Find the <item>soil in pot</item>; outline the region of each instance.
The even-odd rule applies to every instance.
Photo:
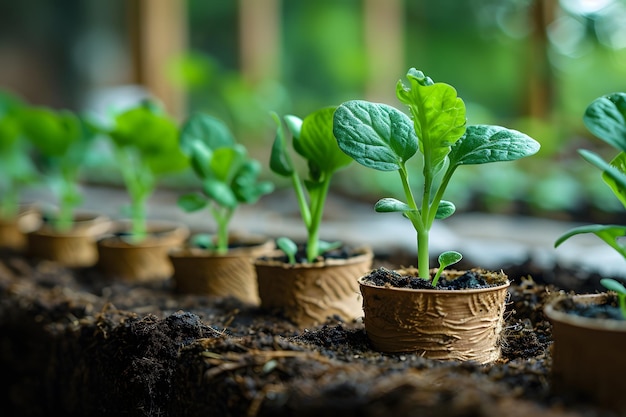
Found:
[[[245,303],[256,305],[260,304],[256,274],[253,263],[255,259],[273,251],[275,247],[273,240],[258,238],[250,238],[238,237],[233,238],[227,254],[218,254],[213,251],[195,247],[184,247],[172,249],[169,253],[169,258],[174,268],[173,281],[175,290],[181,293],[186,293],[222,297],[233,296]]]
[[[428,281],[418,278],[418,270],[411,268],[392,271],[381,267],[359,280],[363,301],[365,330],[374,347],[383,352],[415,352],[430,359],[470,361],[489,364],[500,357],[505,305],[509,280],[503,272],[493,272],[476,269],[465,271],[447,270],[443,272],[435,289]]]
[[[96,245],[96,241],[109,230],[111,223],[108,217],[96,214],[80,213],[75,216],[71,229],[61,231],[56,229],[44,218],[39,228],[27,233],[27,252],[29,256],[57,262],[68,267],[89,267],[95,265],[98,260],[98,253]]]
[[[589,399],[608,409],[616,411],[621,415],[626,415],[626,404],[623,400],[624,376],[626,372],[626,356],[624,352],[626,345],[626,323],[619,311],[617,297],[613,294],[604,293],[561,297],[548,304],[545,309],[545,313],[553,325],[553,357],[552,378],[555,392],[581,396]]]
[[[181,224],[173,222],[157,221],[149,221],[147,226],[148,236],[143,240],[136,242],[129,238],[130,222],[119,221],[115,224],[113,233],[98,241],[97,246],[99,255],[98,268],[111,278],[138,282],[153,281],[162,281],[170,278],[173,273],[173,268],[167,253],[174,247],[182,245],[190,233],[188,228]]]
[[[307,263],[304,248],[301,247],[296,257],[297,264],[289,264],[287,258],[282,252],[278,251],[272,256],[262,257],[255,261],[261,307],[280,315],[303,327],[312,326],[325,322],[329,317],[336,316],[349,321],[362,316],[361,300],[358,294],[358,278],[371,269],[373,254],[370,248],[342,248],[327,252],[317,262]]]

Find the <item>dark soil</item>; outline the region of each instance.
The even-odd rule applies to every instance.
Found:
[[[382,354],[371,349],[361,322],[345,322],[336,316],[317,328],[300,329],[286,321],[232,299],[175,294],[169,282],[135,285],[105,280],[96,269],[68,270],[50,262],[36,261],[3,251],[0,255],[0,365],[1,369],[0,410],[1,416],[207,416],[448,416],[612,416],[580,397],[552,394],[550,376],[551,327],[543,315],[543,305],[574,279],[577,289],[586,288],[595,293],[596,276],[572,278],[572,272],[558,267],[545,271],[532,262],[503,269],[512,281],[501,359],[491,365],[434,361],[412,354]],[[390,268],[407,263],[397,256],[376,260],[376,265]]]
[[[374,270],[363,279],[367,282],[382,287],[389,286],[398,288],[419,289],[456,290],[487,288],[499,285],[489,283],[484,277],[481,270],[476,269],[471,269],[466,271],[461,275],[457,277],[448,277],[446,271],[443,271],[437,285],[433,286],[431,282],[417,276],[407,275],[402,275],[395,271],[382,267]]]

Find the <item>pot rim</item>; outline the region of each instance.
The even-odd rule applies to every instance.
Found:
[[[348,258],[342,259],[332,258],[310,263],[301,263],[291,264],[274,259],[275,256],[284,256],[284,252],[277,250],[267,255],[268,259],[257,258],[253,261],[255,266],[272,267],[279,267],[287,269],[308,269],[329,267],[336,266],[350,265],[359,263],[370,260],[374,257],[373,250],[368,246],[360,246],[353,249],[354,255]]]
[[[366,276],[363,276],[358,279],[359,286],[377,290],[388,291],[386,290],[420,294],[420,293],[436,295],[446,295],[469,294],[496,291],[508,288],[512,282],[502,273],[508,282],[497,285],[482,288],[460,289],[419,289],[395,287],[391,286],[386,287],[382,287],[365,281]],[[455,269],[450,271],[456,271]]]
[[[620,320],[604,318],[600,319],[580,316],[563,311],[559,309],[562,302],[569,299],[587,304],[591,304],[603,301],[609,295],[608,291],[603,293],[591,294],[561,295],[550,301],[544,308],[544,313],[550,321],[578,327],[583,327],[597,330],[617,332],[626,332],[626,320]]]
[[[274,248],[274,240],[270,238],[266,238],[255,236],[251,237],[237,237],[230,242],[247,244],[245,246],[241,246],[230,249],[225,253],[217,253],[215,250],[189,246],[185,245],[178,246],[173,248],[168,251],[168,256],[171,258],[239,258],[243,256],[248,256],[250,252],[266,247],[269,250]]]

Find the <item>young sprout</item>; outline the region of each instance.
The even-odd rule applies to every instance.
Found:
[[[417,256],[419,276],[430,281],[429,254],[429,235],[434,219],[445,219],[454,213],[455,205],[442,199],[452,176],[460,166],[514,160],[534,154],[541,148],[536,141],[522,133],[499,126],[483,125],[466,126],[465,104],[457,95],[453,87],[444,83],[436,83],[419,71],[411,67],[407,74],[408,86],[398,81],[395,93],[401,102],[408,106],[411,117],[389,105],[358,100],[349,101],[340,105],[334,113],[333,131],[340,148],[348,155],[364,166],[381,171],[397,171],[404,191],[405,202],[390,197],[379,200],[375,207],[376,212],[399,212],[409,219],[417,234]],[[421,198],[416,198],[416,194],[411,186],[408,161],[417,154],[421,156],[423,165]],[[445,252],[441,258],[446,264],[458,257],[455,252]]]
[[[189,156],[194,173],[201,180],[202,188],[201,192],[185,194],[179,198],[178,205],[187,212],[192,212],[206,207],[217,224],[217,242],[207,235],[196,235],[191,242],[208,249],[215,249],[217,253],[227,253],[229,240],[229,225],[233,216],[240,204],[253,204],[262,196],[273,191],[273,184],[266,181],[257,181],[261,171],[261,164],[248,156],[246,148],[242,145],[236,143],[228,127],[221,121],[207,114],[196,113],[185,122],[181,131],[180,144],[182,151]]]
[[[604,278],[606,279],[601,279],[600,283],[606,288],[611,291],[613,291],[617,294],[620,310],[623,318],[626,319],[626,287],[617,281],[609,278]]]
[[[271,114],[277,125],[277,134],[273,144],[270,162],[270,168],[274,173],[290,179],[295,192],[301,215],[307,231],[306,254],[308,262],[312,262],[319,256],[328,251],[341,246],[340,242],[324,242],[319,239],[319,230],[332,177],[334,173],[350,164],[352,160],[340,150],[333,135],[333,114],[336,107],[326,107],[311,113],[302,120],[295,116],[288,115],[283,118],[293,138],[293,149],[307,162],[308,172],[308,178],[303,181],[298,173],[287,149],[287,142],[282,122],[277,114]],[[277,244],[285,252],[293,264],[297,250],[295,243],[285,244],[287,238],[283,238]]]

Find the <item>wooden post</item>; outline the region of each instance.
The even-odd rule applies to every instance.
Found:
[[[167,79],[166,71],[172,59],[182,54],[185,48],[187,36],[186,13],[186,0],[131,0],[129,4],[130,26],[130,33],[132,45],[132,58],[134,71],[133,82],[143,86],[155,97],[161,101],[169,114],[181,119],[185,112],[185,106],[184,93]]]
[[[279,78],[280,46],[280,23],[281,13],[280,8],[281,0],[240,0],[239,7],[240,65],[242,75],[248,82],[255,83],[267,79],[275,79]]]
[[[395,86],[398,80],[404,76],[406,71],[404,67],[404,16],[402,0],[364,0],[364,21],[366,56],[366,63],[368,71],[366,85],[366,95],[368,100],[383,102],[391,104],[395,102]]]

